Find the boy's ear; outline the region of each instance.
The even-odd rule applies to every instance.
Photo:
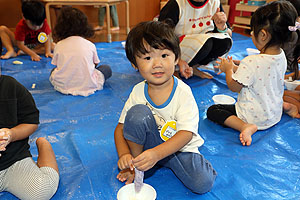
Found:
[[[178,57],[175,61],[175,65],[177,65],[179,60],[179,59]]]
[[[137,68],[132,62],[131,64],[134,69],[138,70],[138,66]]]

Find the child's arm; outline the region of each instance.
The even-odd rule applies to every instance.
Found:
[[[133,161],[133,165],[138,169],[142,171],[146,171],[153,167],[157,162],[170,155],[176,152],[186,145],[192,138],[193,134],[192,132],[188,131],[180,130],[182,131],[178,131],[175,135],[165,142],[151,149],[149,149],[145,151],[132,160]]]
[[[47,41],[45,43],[45,57],[49,58],[47,57],[49,57],[53,58],[53,54],[51,52],[51,44],[50,37],[48,34],[47,38],[48,37]]]
[[[133,170],[132,162],[133,156],[132,156],[128,145],[123,135],[123,124],[119,123],[116,127],[115,129],[114,136],[115,143],[119,158],[118,165],[119,169],[121,170],[129,168],[132,170]]]
[[[24,41],[17,41],[17,45],[20,50],[22,50],[22,51],[30,56],[32,61],[40,61],[41,59],[41,57],[33,51],[26,46],[25,47]]]
[[[33,134],[34,132],[38,127],[38,125],[36,124],[20,124],[10,129],[8,128],[4,128],[0,129],[0,151],[5,151],[8,144],[12,142],[21,140],[26,138]]]
[[[219,65],[219,69],[226,74],[226,82],[229,89],[234,92],[240,92],[241,88],[242,90],[243,85],[239,83],[233,79],[232,78],[232,74],[237,70],[238,66],[236,66],[233,62],[232,57],[228,57],[228,59],[219,57],[219,59],[222,61],[217,61],[217,62]]]

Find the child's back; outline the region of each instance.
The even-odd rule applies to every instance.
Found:
[[[97,54],[97,50],[94,44],[85,38],[93,36],[94,32],[92,28],[88,23],[87,18],[80,10],[70,7],[66,7],[61,10],[54,32],[54,36],[59,40],[55,48],[52,63],[57,66],[52,72],[50,77],[50,81],[53,85],[55,89],[62,93],[67,94],[86,96],[92,94],[97,90],[102,90],[105,80],[111,76],[111,71],[109,66],[100,66],[96,68],[97,65],[100,61]]]
[[[207,118],[219,124],[227,126],[240,131],[240,140],[243,145],[250,145],[252,141],[252,135],[258,130],[262,130],[270,127],[280,121],[282,114],[282,110],[283,102],[282,97],[284,89],[284,75],[286,70],[287,64],[284,52],[281,48],[286,41],[293,33],[288,31],[288,27],[293,25],[297,17],[296,11],[292,4],[286,1],[275,1],[260,7],[256,10],[251,19],[252,39],[253,43],[261,53],[259,55],[249,56],[243,60],[238,67],[233,62],[232,57],[228,59],[221,58],[219,69],[226,74],[226,81],[230,90],[240,93],[236,105],[214,105],[208,108],[207,113]]]
[[[287,65],[285,55],[282,50],[279,54],[275,55],[263,54],[249,56],[242,60],[236,72],[232,76],[232,78],[245,86],[241,90],[238,96],[238,100],[235,106],[237,111],[237,116],[244,121],[248,123],[254,124],[261,130],[268,128],[279,122],[282,114],[282,97],[284,88],[283,81]]]
[[[55,48],[54,56],[51,63],[57,66],[51,74],[50,78],[50,82],[54,85],[55,89],[62,93],[67,94],[87,96],[91,94],[96,90],[102,90],[105,81],[104,76],[100,71],[95,69],[95,64],[100,62],[96,50],[95,45],[89,41],[79,36],[71,36],[67,38],[58,42]]]

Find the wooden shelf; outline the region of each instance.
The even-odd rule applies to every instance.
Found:
[[[236,27],[247,29],[252,29],[250,28],[251,16],[243,16],[243,12],[250,12],[252,13],[256,11],[260,6],[251,5],[243,4],[236,4],[236,11],[240,11],[240,16],[238,16],[234,17],[234,22],[232,26],[233,28]]]
[[[259,6],[258,6],[243,4],[236,4],[236,10],[238,11],[251,12],[255,12],[257,8],[258,10]]]
[[[243,16],[241,17],[237,16],[234,18],[234,22],[240,24],[250,25],[251,19],[251,17],[249,16]]]

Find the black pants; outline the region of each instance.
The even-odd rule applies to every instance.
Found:
[[[228,38],[226,39],[209,38],[202,47],[189,64],[191,66],[193,66],[197,64],[204,65],[208,64],[210,62],[217,59],[218,57],[223,55],[229,51],[232,45],[231,39]]]
[[[236,112],[235,105],[229,105],[217,104],[209,107],[207,111],[207,118],[212,121],[223,126],[225,126],[224,123],[225,120],[229,117],[233,115],[237,116]]]

